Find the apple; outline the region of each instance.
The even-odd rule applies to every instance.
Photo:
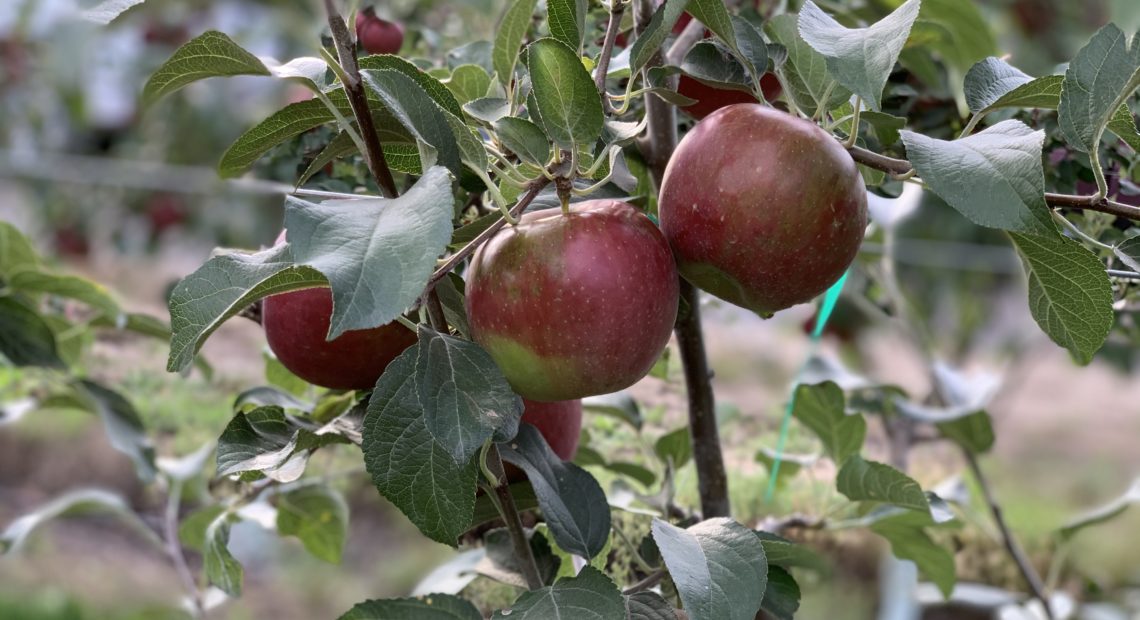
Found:
[[[809,301],[823,292],[843,274],[857,254],[867,223],[866,190],[855,162],[836,139],[814,124],[760,104],[736,104],[721,109],[697,124],[681,141],[666,168],[659,199],[660,224],[675,253],[680,273],[694,285],[726,301],[768,317],[778,310]]]
[[[741,103],[756,103],[757,99],[751,92],[732,89],[719,88],[708,85],[686,75],[682,75],[679,80],[678,87],[678,93],[688,98],[696,100],[696,103],[680,108],[687,114],[697,120],[703,119],[712,113],[726,106]],[[777,77],[771,73],[766,73],[761,76],[760,85],[764,98],[769,101],[774,101],[782,92],[782,88]]]
[[[675,263],[665,238],[649,218],[628,203],[604,199],[573,204],[568,215],[557,209],[526,213],[517,226],[506,226],[475,253],[468,271],[465,303],[472,338],[486,349],[519,395],[535,401],[569,400],[622,390],[645,376],[659,358],[670,337],[677,311],[679,284]]]
[[[556,455],[563,461],[573,460],[580,440],[583,410],[580,399],[552,402],[541,402],[524,399],[524,412],[520,423],[528,423],[536,427]],[[509,482],[519,482],[526,479],[525,472],[511,464],[504,463],[505,473]]]
[[[284,366],[296,375],[312,384],[332,389],[359,390],[371,389],[389,363],[417,340],[416,333],[396,322],[370,329],[349,331],[330,341],[326,339],[333,307],[331,290],[325,286],[274,295],[263,300],[262,321],[269,347]]]
[[[417,334],[399,323],[394,322],[370,329],[348,331],[332,340],[327,340],[333,308],[332,292],[327,286],[272,295],[262,302],[261,320],[269,347],[281,363],[294,374],[312,384],[332,389],[359,390],[371,389],[390,362],[417,341]],[[279,245],[286,241],[286,232],[282,231],[275,243]]]
[[[355,26],[358,40],[365,51],[371,54],[395,54],[399,52],[403,44],[404,34],[402,26],[397,23],[385,20],[376,15],[372,7],[367,7],[357,14]]]

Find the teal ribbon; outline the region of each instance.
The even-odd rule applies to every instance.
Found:
[[[796,389],[800,383],[810,361],[818,352],[823,332],[833,312],[848,277],[849,272],[842,275],[826,292],[819,310],[811,336],[808,357],[801,366],[791,387],[791,391],[781,424],[774,460],[765,496],[765,502],[771,502],[773,498],[779,471],[784,451],[795,402]]]

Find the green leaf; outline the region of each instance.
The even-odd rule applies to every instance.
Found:
[[[510,608],[495,612],[493,619],[528,620],[546,620],[557,618],[580,620],[610,620],[626,617],[624,600],[616,585],[600,571],[591,566],[585,566],[576,577],[561,579],[552,586],[524,593]]]
[[[547,21],[551,36],[571,48],[580,52],[585,31],[585,19],[588,7],[588,0],[547,0],[548,17]]]
[[[996,41],[989,23],[975,3],[956,0],[923,0],[915,26],[916,31],[920,25],[932,25],[945,35],[925,43],[925,47],[936,52],[954,71],[954,75],[959,76],[974,63],[984,57],[996,53]]]
[[[1044,197],[1044,177],[1042,159],[1043,131],[1034,131],[1020,121],[1006,120],[967,138],[951,141],[939,140],[909,131],[900,132],[913,166],[932,191],[971,221],[981,226],[1037,235],[1057,236]]]
[[[0,278],[8,279],[24,269],[37,269],[40,261],[36,252],[28,239],[14,225],[0,220]]]
[[[435,290],[440,299],[447,322],[458,331],[460,335],[467,337],[470,332],[465,306],[464,280],[453,272],[437,283]]]
[[[652,534],[691,620],[753,620],[760,609],[767,585],[768,566],[763,546],[753,532],[728,518],[716,518],[703,521],[686,529],[679,528],[655,518],[652,524]]]
[[[466,462],[493,436],[500,442],[516,436],[523,411],[523,400],[512,392],[507,381],[488,353],[475,343],[439,333],[421,326],[416,347],[418,358],[415,368],[415,377],[426,427],[436,443],[449,453],[458,466]]]
[[[1134,270],[1140,271],[1140,235],[1126,239],[1114,247],[1114,253],[1125,265]]]
[[[657,593],[650,591],[642,591],[629,596],[624,596],[626,616],[622,616],[627,620],[674,620],[678,617],[674,609]]]
[[[627,462],[610,462],[604,464],[605,469],[637,481],[648,489],[656,480],[656,475],[648,469],[638,464]]]
[[[720,45],[708,40],[697,43],[688,51],[682,62],[682,69],[686,75],[712,87],[739,90],[750,90],[751,88],[746,69],[725,49]]]
[[[179,539],[184,546],[200,553],[204,550],[206,541],[206,533],[211,525],[227,508],[221,504],[211,504],[198,509],[181,519],[178,533]]]
[[[339,564],[347,536],[349,517],[349,508],[342,495],[327,485],[322,484],[302,487],[276,496],[277,518],[277,529],[282,536],[297,536],[311,555],[330,563]]]
[[[789,572],[783,568],[769,563],[767,579],[768,583],[764,598],[762,602],[762,608],[768,616],[776,620],[792,620],[800,604],[801,593],[798,584]]]
[[[1055,109],[1059,101],[1064,77],[1059,75],[1046,76],[1035,79],[998,58],[990,57],[975,64],[966,74],[964,84],[965,96],[970,110],[975,113],[985,113],[992,110],[1009,107],[1022,107]]]
[[[218,165],[219,176],[230,178],[239,176],[247,171],[253,163],[277,146],[305,132],[333,121],[335,117],[319,99],[310,99],[288,105],[245,132],[227,149]],[[373,118],[378,137],[383,142],[409,143],[415,140],[400,124],[377,103]],[[342,112],[347,118],[352,115],[345,99]],[[345,140],[355,149],[346,133]],[[312,171],[320,170],[326,161]],[[312,174],[306,173],[305,179]]]
[[[819,572],[825,571],[827,567],[827,561],[806,546],[795,543],[780,536],[766,531],[756,531],[755,533],[762,543],[769,566],[779,566],[787,569],[796,568],[803,568]]]
[[[1104,505],[1087,512],[1071,520],[1062,527],[1059,532],[1062,539],[1070,539],[1082,530],[1086,528],[1101,524],[1113,519],[1122,514],[1130,507],[1135,504],[1140,504],[1140,479],[1136,479],[1124,494]],[[0,536],[0,541],[4,537]]]
[[[103,0],[96,5],[88,9],[83,10],[80,14],[83,19],[98,24],[105,26],[109,24],[124,12],[137,5],[141,4],[146,0]]]
[[[296,265],[325,275],[331,286],[334,304],[329,337],[334,338],[350,330],[367,329],[391,322],[416,302],[435,267],[436,260],[445,250],[452,231],[451,221],[454,209],[451,177],[445,169],[434,166],[403,195],[394,199],[371,198],[327,201],[318,204],[292,197],[286,199],[285,225],[288,235],[289,246]]]
[[[1057,344],[1067,349],[1078,364],[1087,364],[1106,339],[1114,320],[1112,286],[1103,265],[1095,255],[1075,240],[1059,236],[1046,237],[1011,234],[1011,238],[1022,259],[1028,279],[1029,303],[1031,314],[1042,330]]]
[[[995,439],[990,416],[986,411],[978,411],[949,421],[937,424],[937,428],[942,435],[954,441],[966,449],[976,454],[987,453],[993,446]]]
[[[454,69],[449,80],[443,83],[455,96],[457,101],[462,105],[476,99],[484,97],[491,83],[491,77],[478,65],[467,64],[459,66]]]
[[[0,298],[0,354],[16,366],[38,366],[60,368],[66,366],[60,357],[54,331],[36,311],[15,297],[5,296]]]
[[[732,49],[737,50],[738,45],[732,20],[723,0],[690,0],[686,9],[693,17],[704,25]]]
[[[819,459],[814,455],[792,455],[781,452],[779,469],[777,475],[777,485],[782,487],[790,480],[796,476],[806,464],[811,464]],[[765,446],[758,450],[754,456],[755,461],[764,465],[770,476],[775,466],[777,451]]]
[[[279,388],[295,396],[304,398],[310,388],[310,384],[294,374],[280,362],[278,358],[267,348],[263,352],[262,358],[265,364],[265,378],[269,385]]]
[[[515,0],[505,14],[496,32],[492,54],[494,70],[499,81],[510,93],[512,89],[511,85],[514,78],[514,69],[520,55],[520,46],[529,27],[538,0]]]
[[[572,463],[562,461],[550,448],[540,432],[532,425],[524,424],[519,427],[518,434],[511,442],[499,445],[502,459],[524,470],[532,485],[540,507],[557,545],[568,552],[590,559],[599,553],[607,544],[611,529],[611,514],[604,492],[596,480],[587,471]]]
[[[661,436],[654,444],[654,450],[659,459],[664,463],[672,463],[674,470],[683,467],[692,457],[692,444],[688,426],[684,426]]]
[[[417,345],[405,351],[392,362],[381,376],[371,397],[364,422],[362,447],[366,467],[378,491],[404,513],[417,528],[432,540],[453,546],[471,522],[475,501],[477,467],[473,460],[457,465],[449,450],[436,441],[427,427],[417,383],[416,369],[421,347]]]
[[[956,582],[955,564],[953,556],[948,550],[934,542],[923,528],[910,525],[902,514],[898,517],[889,518],[878,521],[871,525],[870,529],[890,542],[892,551],[897,558],[913,562],[917,567],[921,575],[935,584],[945,597],[949,598]]]
[[[738,54],[741,60],[745,62],[750,74],[758,79],[767,69],[769,63],[767,44],[758,27],[751,22],[739,16],[733,15],[731,19],[734,31]]]
[[[830,111],[850,98],[851,92],[837,83],[828,72],[826,59],[803,40],[798,30],[797,16],[791,14],[777,15],[765,23],[765,30],[771,39],[785,48],[788,59],[779,69],[789,90],[789,95],[801,110],[813,117],[821,107],[826,111]]]
[[[551,145],[543,130],[533,123],[525,119],[507,116],[499,119],[494,124],[496,134],[505,146],[517,155],[521,160],[544,168],[550,160]]]
[[[18,551],[35,530],[49,521],[64,517],[93,514],[109,514],[119,519],[158,548],[163,548],[163,543],[154,532],[131,508],[125,499],[120,495],[99,489],[78,489],[61,495],[34,510],[15,519],[0,533],[0,556],[12,552]]]
[[[208,31],[181,46],[171,58],[158,68],[145,85],[143,92],[144,103],[149,105],[166,95],[172,93],[193,82],[208,78],[241,75],[270,75],[269,69],[256,57],[238,45],[222,32]]]
[[[583,398],[583,407],[584,411],[610,416],[628,424],[640,432],[643,420],[638,403],[628,392],[623,391],[614,393]]]
[[[230,596],[236,597],[241,595],[243,576],[243,569],[240,563],[233,557],[228,548],[230,528],[229,519],[224,514],[214,520],[207,529],[203,550],[203,562],[208,581]]]
[[[861,414],[846,415],[843,391],[834,382],[827,382],[816,385],[801,385],[796,388],[793,416],[807,427],[821,439],[827,452],[835,463],[842,464],[852,455],[858,454],[862,447],[866,434],[866,422]]]
[[[1106,128],[1126,143],[1135,151],[1140,152],[1140,132],[1137,128],[1134,117],[1126,102],[1120,105],[1110,119]]]
[[[145,482],[153,480],[157,471],[155,461],[155,451],[141,418],[131,403],[119,393],[90,380],[83,380],[74,384],[77,394],[84,403],[85,409],[99,416],[103,423],[106,435],[113,448],[129,457],[134,464],[138,476]]]
[[[873,111],[880,111],[883,89],[905,43],[920,9],[920,0],[909,0],[880,21],[866,28],[852,29],[846,28],[809,0],[801,9],[798,22],[800,35],[810,46],[826,58],[828,71],[835,80],[862,98]]]
[[[919,484],[902,472],[885,464],[864,460],[860,455],[854,455],[847,460],[839,471],[836,482],[838,491],[852,501],[871,501],[885,503],[916,511],[929,513],[930,507],[926,496]]]
[[[526,62],[529,69],[539,118],[548,135],[562,148],[573,148],[577,145],[591,145],[601,136],[604,120],[604,115],[600,97],[589,73],[574,50],[553,39],[543,38],[529,45],[526,50]]]
[[[685,10],[691,0],[668,0],[655,12],[647,27],[634,42],[630,52],[630,72],[636,74],[643,68],[660,48]]]
[[[97,283],[79,276],[54,274],[30,269],[25,269],[13,275],[8,284],[14,290],[24,292],[41,293],[74,300],[85,304],[107,316],[114,318],[120,314],[121,308],[109,290]]]
[[[475,567],[478,573],[506,584],[525,589],[527,584],[522,563],[516,553],[508,530],[504,526],[488,531],[483,537],[484,548],[486,552],[485,560]],[[569,554],[552,546],[548,528],[545,523],[537,525],[528,540],[539,575],[544,584],[551,583],[564,572],[569,576],[573,576],[575,570]]]
[[[866,110],[861,113],[860,120],[872,126],[879,141],[885,146],[893,144],[900,139],[900,130],[905,126],[906,122],[905,118],[879,112],[867,111]]]
[[[1140,42],[1130,41],[1115,24],[1108,24],[1099,30],[1071,61],[1065,74],[1058,114],[1059,125],[1069,144],[1080,151],[1088,153],[1095,152],[1104,129],[1120,106],[1140,84]]]
[[[462,107],[450,90],[442,83],[410,62],[398,56],[386,55],[372,55],[361,58],[358,63],[360,71],[369,70],[394,70],[404,75],[413,81],[437,104],[444,110],[458,117],[462,117]],[[351,114],[351,108],[347,107],[347,111]],[[468,63],[461,63],[458,67]],[[344,103],[347,106],[347,98]]]
[[[287,419],[283,410],[278,406],[266,405],[245,413],[239,412],[229,422],[218,440],[216,459],[217,475],[224,476],[236,473],[254,471],[274,471],[284,467],[296,450],[299,430]],[[302,472],[290,466],[282,481],[288,482],[298,478]]]
[[[468,529],[481,525],[500,518],[499,512],[490,496],[484,493],[477,497],[474,510]],[[509,489],[519,511],[523,512],[536,509],[539,505],[531,484],[527,481],[509,484]]]
[[[254,302],[270,295],[324,285],[328,282],[321,273],[311,268],[294,266],[291,248],[287,243],[254,254],[232,253],[215,256],[177,284],[173,290],[169,301],[172,333],[167,370],[173,372],[183,371],[190,365],[206,338],[224,322]]]
[[[382,70],[366,70],[361,72],[362,80],[369,89],[378,96],[388,111],[422,143],[432,147],[438,156],[438,162],[458,178],[462,170],[462,158],[456,136],[447,120],[444,109],[412,78],[397,70],[386,69]]]
[[[487,123],[494,123],[505,117],[509,116],[510,112],[510,103],[507,99],[495,97],[483,97],[468,102],[464,104],[463,109],[466,114],[477,120]]]
[[[371,600],[356,604],[350,611],[341,616],[338,620],[482,620],[483,616],[476,607],[469,602],[456,596],[441,594],[431,594],[419,597],[399,599]]]

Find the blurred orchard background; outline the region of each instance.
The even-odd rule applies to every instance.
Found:
[[[213,167],[222,151],[246,129],[296,97],[308,96],[272,80],[240,78],[193,85],[143,113],[139,94],[147,76],[183,42],[208,29],[222,30],[255,54],[283,59],[314,54],[324,20],[313,0],[149,0],[105,28],[80,19],[76,0],[4,0],[0,2],[0,218],[17,226],[59,268],[103,282],[128,309],[166,318],[165,295],[174,281],[196,268],[216,245],[251,248],[272,243],[281,226],[281,188],[329,137],[308,135],[277,149],[243,179],[222,181]],[[1012,524],[1036,559],[1051,554],[1054,530],[1074,514],[1119,496],[1140,473],[1140,354],[1117,333],[1088,369],[1080,369],[1031,322],[1017,258],[995,232],[971,225],[935,199],[907,194],[919,210],[901,229],[897,250],[902,286],[928,317],[941,349],[979,381],[1001,381],[990,407],[999,440],[986,464]],[[405,594],[451,550],[426,540],[361,477],[346,481],[353,516],[343,567],[322,564],[296,544],[245,522],[232,533],[231,549],[247,568],[245,595],[215,614],[225,618],[332,618],[352,601]],[[807,353],[810,306],[799,306],[765,322],[737,308],[711,304],[705,318],[735,514],[743,522],[818,506],[816,478],[832,474],[810,465],[781,488],[775,508],[763,502],[768,472],[755,455],[773,446],[789,383]],[[176,574],[141,539],[106,519],[61,520],[41,531],[17,554],[0,557],[0,617],[25,620],[179,618]],[[101,334],[81,359],[82,372],[123,391],[158,437],[160,452],[186,454],[217,435],[229,419],[234,394],[265,381],[264,337],[255,323],[235,319],[203,349],[214,376],[196,372],[185,379],[166,373],[164,343],[119,333]],[[89,414],[51,410],[0,416],[0,527],[64,490],[93,486],[121,491],[137,508],[157,508],[127,459],[110,447],[98,420]],[[1138,0],[988,0],[980,4],[1003,52],[1031,75],[1055,74],[1100,25],[1114,20],[1127,33],[1140,27]],[[801,618],[873,618],[880,610],[882,542],[865,535],[816,541],[836,563],[829,576],[806,582]],[[440,58],[459,43],[489,39],[506,3],[502,0],[395,0],[378,3],[378,14],[405,24],[404,57]],[[868,376],[886,379],[921,394],[929,388],[918,354],[852,300],[843,299],[825,342],[826,353]],[[1072,576],[1084,588],[1122,589],[1140,600],[1140,514],[1139,510],[1084,536],[1071,550]],[[1022,588],[985,519],[955,533],[965,550],[956,557],[960,580]],[[634,388],[651,436],[684,421],[682,382],[649,377]],[[911,472],[926,488],[961,470],[958,452],[933,445],[916,449]],[[36,378],[0,364],[0,404],[18,401]],[[621,444],[623,429],[611,417],[586,416],[594,447]],[[323,182],[327,189],[352,190],[353,165],[339,162]],[[681,496],[695,502],[695,475],[690,464],[678,473]],[[790,452],[811,450],[807,437],[791,436]],[[863,257],[870,262],[881,248],[868,241]],[[877,0],[834,0],[838,5],[874,4]]]

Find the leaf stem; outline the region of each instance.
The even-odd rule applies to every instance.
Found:
[[[855,146],[859,134],[860,126],[860,115],[861,113],[862,101],[860,97],[856,97],[852,117],[852,129],[850,134],[844,142],[844,147],[849,149]]]
[[[164,527],[163,536],[165,540],[167,552],[182,583],[187,592],[191,605],[191,616],[196,619],[204,617],[205,611],[200,589],[187,563],[179,536],[179,514],[181,503],[181,493],[183,484],[181,480],[171,480],[163,521]]]
[[[486,452],[486,462],[488,473],[492,475],[495,481],[489,496],[506,524],[515,554],[521,565],[528,589],[533,590],[541,589],[544,585],[530,544],[522,525],[521,518],[509,488],[500,454],[496,445],[492,442]]]
[[[399,193],[390,169],[387,163],[375,128],[368,101],[360,76],[352,37],[345,22],[334,5],[334,0],[324,0],[329,26],[343,72],[344,87],[366,148],[363,153],[369,169],[384,195],[389,198],[395,198]]]

